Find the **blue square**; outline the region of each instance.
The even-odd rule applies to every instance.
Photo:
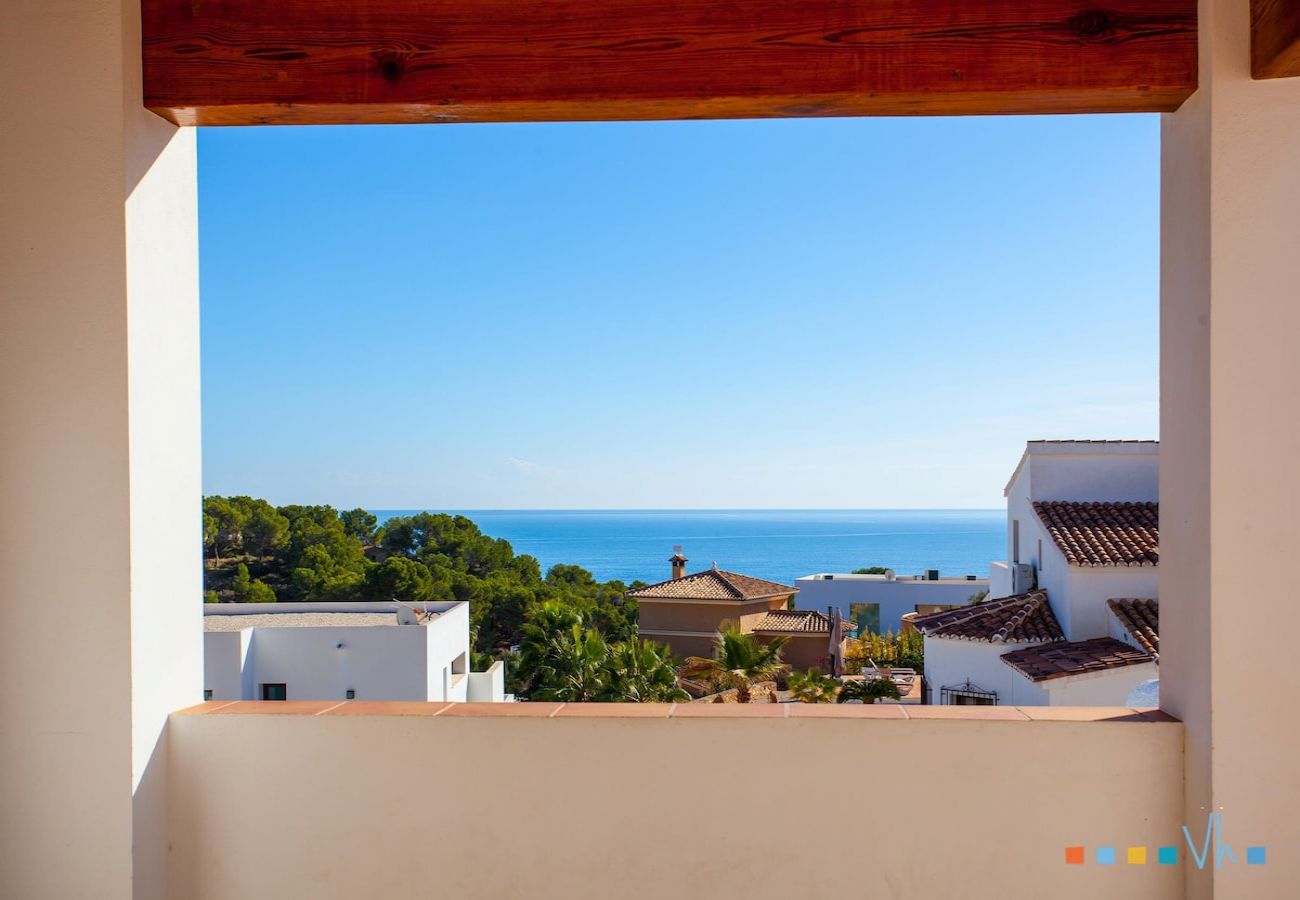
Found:
[[[1114,865],[1116,862],[1116,851],[1114,847],[1098,847],[1096,850],[1096,863],[1104,865]]]
[[[1248,847],[1246,851],[1246,862],[1251,865],[1262,865],[1266,863],[1266,847]]]
[[[1157,855],[1158,863],[1162,865],[1175,865],[1178,861],[1178,848],[1175,846],[1158,847]]]

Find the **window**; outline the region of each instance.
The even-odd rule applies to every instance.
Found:
[[[856,624],[859,637],[865,636],[869,632],[878,634],[880,630],[880,607],[878,603],[851,603],[849,611],[849,618]]]
[[[348,689],[345,696],[347,700],[351,700],[355,699],[356,693],[355,689]]]
[[[996,700],[992,697],[977,696],[968,694],[957,693],[950,695],[950,705],[996,705]]]
[[[205,689],[203,692],[203,698],[206,702],[212,700],[213,696],[213,689]]]
[[[1037,542],[1037,552],[1035,561],[1038,571],[1042,571],[1043,565],[1042,541],[1040,538]]]
[[[1020,563],[1020,524],[1018,518],[1012,521],[1012,563]]]
[[[261,687],[261,699],[264,701],[283,701],[287,700],[287,686],[283,683],[264,683]]]

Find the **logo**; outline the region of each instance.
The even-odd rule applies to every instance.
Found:
[[[1182,834],[1188,856],[1201,871],[1211,864],[1215,868],[1222,868],[1225,864],[1238,863],[1243,860],[1223,838],[1223,817],[1220,810],[1207,814],[1204,834],[1198,845],[1188,825],[1182,826]],[[1177,865],[1179,861],[1181,846],[1177,844],[1152,848],[1155,852],[1149,855],[1147,846],[1130,846],[1122,849],[1125,863],[1129,865],[1146,865],[1152,858],[1157,865]],[[1119,865],[1121,848],[1114,846],[1099,846],[1093,848],[1092,863],[1099,865]],[[1251,846],[1244,849],[1244,862],[1248,865],[1265,865],[1267,860],[1267,848],[1263,846]],[[1082,865],[1088,862],[1088,848],[1084,846],[1065,847],[1065,863],[1069,865]]]

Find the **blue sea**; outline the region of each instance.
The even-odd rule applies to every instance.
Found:
[[[682,545],[692,573],[716,563],[720,568],[791,584],[796,577],[823,572],[844,572],[875,565],[891,567],[901,576],[938,568],[943,575],[987,577],[989,561],[1005,557],[1006,514],[1001,510],[465,510],[455,511],[475,521],[485,534],[510,541],[516,552],[536,556],[544,570],[555,563],[578,564],[602,580],[657,582],[670,576],[668,560],[675,545]],[[382,522],[391,516],[412,515],[418,510],[371,510]]]

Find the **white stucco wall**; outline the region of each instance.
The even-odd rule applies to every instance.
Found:
[[[1047,691],[1024,678],[999,658],[1003,654],[1032,645],[1026,643],[996,644],[987,642],[930,637],[925,637],[925,673],[932,692],[932,703],[941,704],[941,688],[961,686],[968,680],[987,691],[996,691],[998,705],[1049,705]]]
[[[504,685],[505,663],[497,659],[485,672],[471,672],[468,677],[467,694],[466,699],[471,702],[503,702],[505,696]]]
[[[210,632],[204,634],[204,689],[212,692],[210,700],[229,700],[252,699],[251,684],[251,670],[245,665],[254,629],[245,629],[237,632]]]
[[[861,575],[835,574],[832,580],[819,575],[801,577],[795,580],[800,593],[796,594],[796,608],[824,611],[829,607],[836,607],[847,620],[850,616],[851,605],[855,603],[878,603],[880,607],[880,630],[898,632],[902,626],[901,619],[904,614],[914,612],[919,604],[962,605],[973,595],[988,587],[987,579],[926,581],[907,578],[889,580],[883,575]]]
[[[1053,599],[1054,607],[1069,640],[1076,641],[1105,636],[1110,633],[1110,615],[1106,600],[1114,598],[1158,598],[1159,569],[1155,567],[1070,567],[1068,591],[1063,596],[1069,599],[1062,603]]]
[[[1107,671],[1050,680],[1040,683],[1045,687],[1049,697],[1048,704],[1055,706],[1124,706],[1136,685],[1160,676],[1155,661]]]

